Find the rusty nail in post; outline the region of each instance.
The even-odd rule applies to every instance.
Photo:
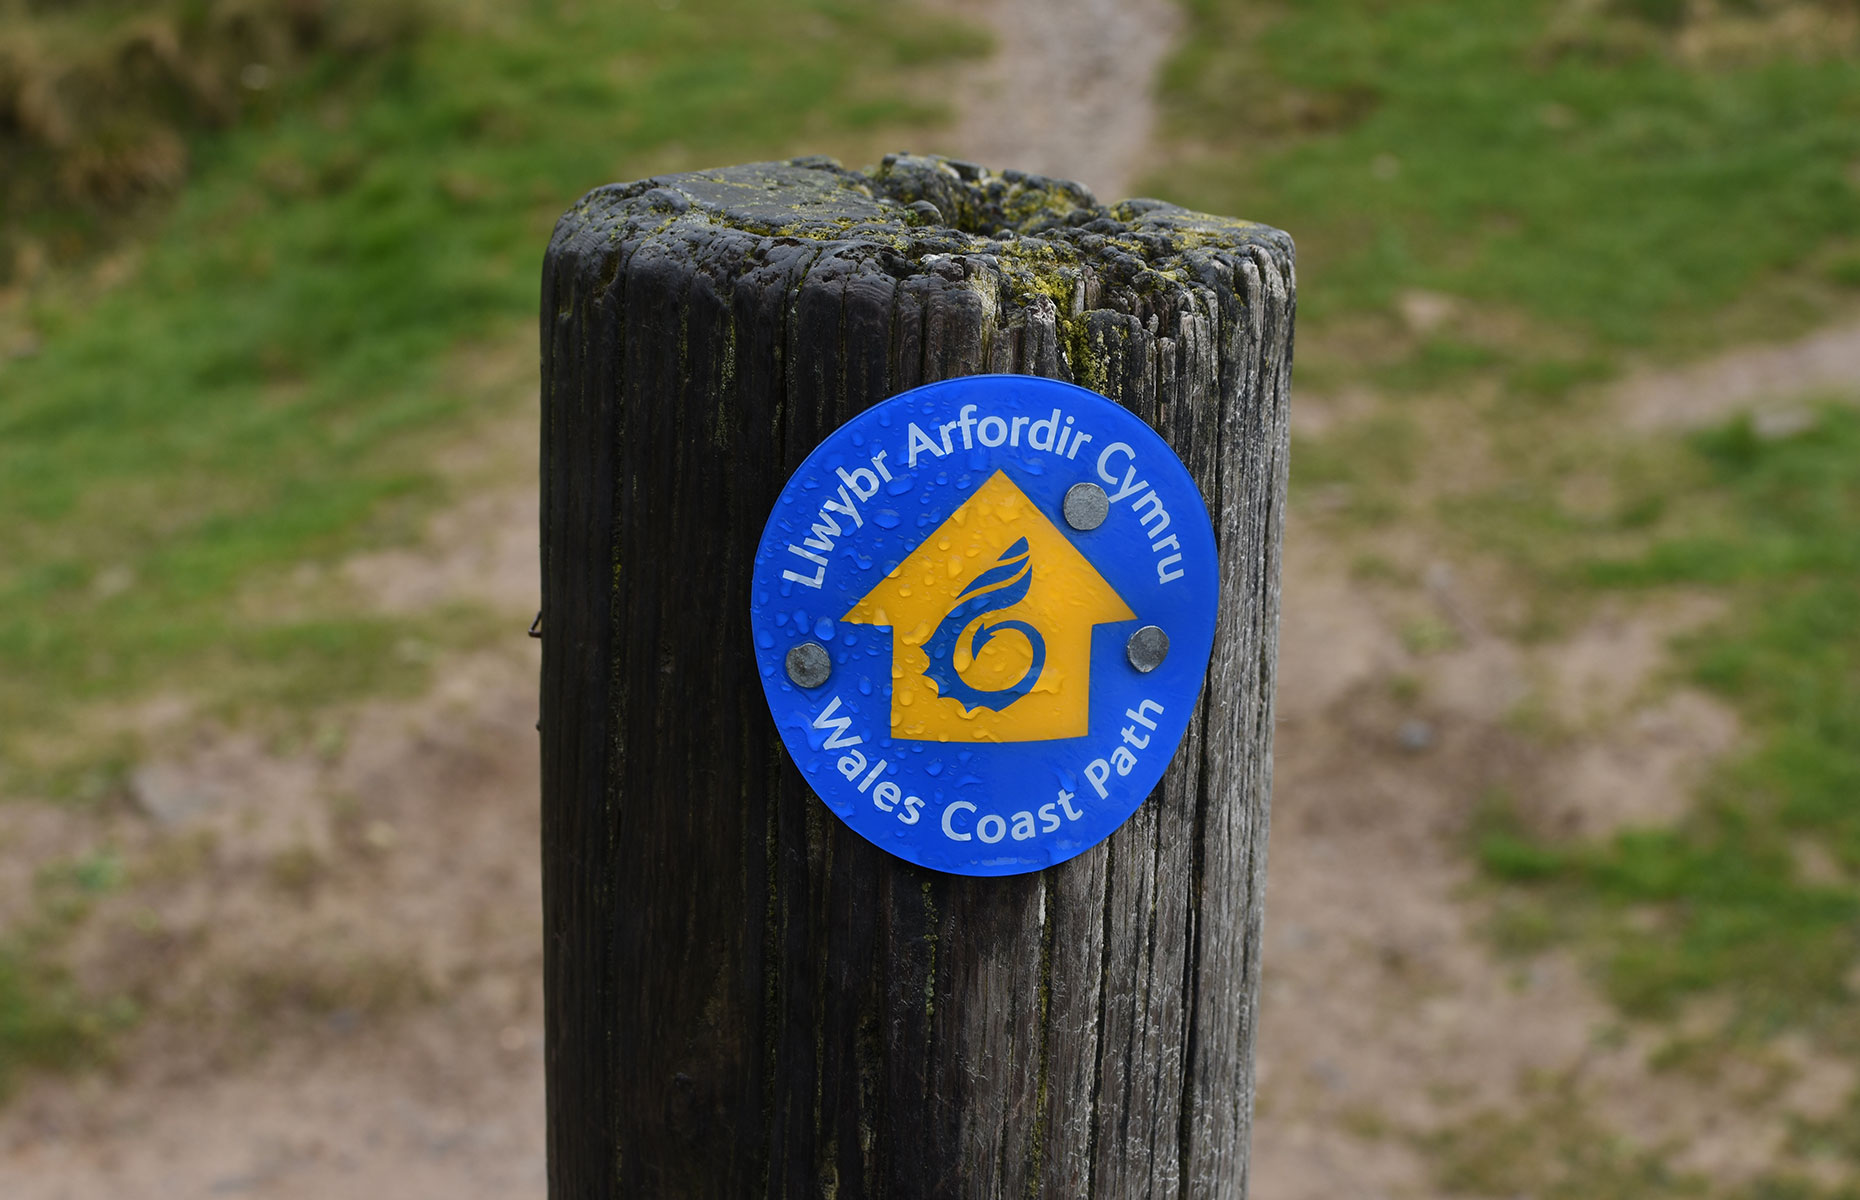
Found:
[[[789,650],[785,658],[786,671],[792,682],[803,688],[815,688],[826,682],[831,672],[831,658],[829,652],[819,644],[811,641],[802,643]]]
[[[1083,482],[1072,486],[1064,496],[1063,510],[1066,522],[1078,531],[1093,531],[1102,524],[1108,515],[1109,501],[1105,491],[1095,483]]]
[[[540,609],[528,630],[528,635],[532,638],[541,639],[543,635],[542,630],[543,615]]]
[[[1141,628],[1132,634],[1127,644],[1127,656],[1132,666],[1141,673],[1149,673],[1163,662],[1169,651],[1169,637],[1159,626],[1149,625]]]

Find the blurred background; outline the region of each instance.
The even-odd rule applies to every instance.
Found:
[[[1421,1197],[1841,1200],[1860,1196],[1860,217],[1860,2],[1839,0],[0,0],[0,1192],[7,1196],[532,1197],[543,1194],[535,733],[535,309],[539,259],[555,216],[590,186],[659,172],[815,152],[858,166],[904,148],[1081,178],[1106,201],[1141,194],[1282,226],[1298,239],[1301,299],[1254,1177],[1256,1200]]]

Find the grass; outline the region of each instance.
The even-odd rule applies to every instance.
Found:
[[[328,37],[301,45],[230,112],[206,113],[186,95],[164,108],[113,73],[124,39],[166,27],[181,71],[207,91],[252,83],[247,60],[213,34],[228,5],[0,2],[0,142],[7,149],[0,303],[0,720],[0,796],[107,797],[137,750],[87,715],[153,693],[176,693],[233,716],[308,714],[341,697],[419,688],[435,651],[517,633],[470,611],[401,618],[367,616],[339,589],[297,583],[296,567],[334,561],[364,546],[411,539],[446,489],[429,465],[435,446],[507,410],[523,389],[475,378],[462,351],[512,340],[530,354],[540,257],[555,217],[591,186],[666,170],[811,152],[864,155],[944,117],[924,81],[941,62],[986,50],[985,38],[909,5],[812,0],[777,7],[737,0],[618,5],[430,0],[402,32],[358,49],[341,31],[388,10],[336,2],[286,6],[328,19]],[[0,1075],[82,1059],[105,1033],[56,968],[62,939],[84,919],[84,878],[39,889],[40,914],[0,944]],[[148,118],[130,132],[173,153],[159,187],[72,194],[68,147],[15,111],[21,62],[66,89],[75,145],[122,130],[124,113]],[[258,2],[241,8],[262,24],[286,8]]]
[[[1851,166],[1860,158],[1860,79],[1848,44],[1780,45],[1727,62],[1687,59],[1669,30],[1616,7],[1594,11],[1549,0],[1429,0],[1392,6],[1372,0],[1313,0],[1295,5],[1189,0],[1191,29],[1165,80],[1173,131],[1187,147],[1151,185],[1163,194],[1212,211],[1234,211],[1296,231],[1300,247],[1301,319],[1310,324],[1389,310],[1406,290],[1428,289],[1518,314],[1538,336],[1418,346],[1399,368],[1425,384],[1490,368],[1495,354],[1518,359],[1525,390],[1560,390],[1605,372],[1609,358],[1628,348],[1675,355],[1709,348],[1728,331],[1766,333],[1816,319],[1851,285],[1790,281],[1824,249],[1860,232],[1860,193]],[[1529,347],[1573,332],[1584,345],[1544,361]]]
[[[189,136],[274,114],[277,89],[315,64],[346,70],[410,43],[421,27],[425,9],[414,0],[242,0],[238,3],[191,0],[66,0],[57,4],[0,0],[0,154],[9,168],[0,178],[0,284],[42,271],[50,260],[72,260],[111,237],[132,231],[139,209],[181,188],[190,172]]]
[[[538,258],[555,215],[590,185],[665,168],[843,147],[938,118],[941,109],[907,94],[911,69],[981,48],[971,33],[904,8],[820,1],[777,9],[738,0],[683,5],[451,5],[420,40],[354,67],[327,58],[310,63],[245,127],[193,141],[194,179],[136,252],[126,282],[103,289],[68,271],[14,304],[43,350],[0,364],[0,574],[0,750],[21,759],[25,735],[69,716],[75,705],[163,688],[206,686],[227,695],[269,691],[292,703],[383,687],[417,673],[389,651],[411,634],[406,623],[333,613],[299,621],[238,616],[234,600],[254,577],[406,532],[439,490],[414,447],[501,402],[443,374],[448,351],[533,318]]]
[[[1450,1195],[1487,1196],[1529,1196],[1545,1200],[1673,1200],[1714,1194],[1703,1177],[1671,1170],[1658,1149],[1633,1145],[1613,1133],[1592,1111],[1570,1079],[1538,1080],[1523,1114],[1486,1110],[1453,1127],[1421,1140],[1436,1160],[1440,1186]]]
[[[1604,844],[1563,845],[1532,839],[1498,823],[1482,839],[1479,853],[1488,872],[1512,883],[1557,890],[1594,908],[1587,934],[1602,943],[1610,991],[1629,1012],[1665,1016],[1689,995],[1716,990],[1739,998],[1741,1022],[1760,1030],[1841,1021],[1840,1037],[1855,1040],[1860,1028],[1846,1028],[1860,952],[1860,600],[1860,413],[1830,406],[1809,430],[1785,438],[1761,439],[1746,418],[1691,439],[1695,471],[1691,487],[1667,497],[1672,512],[1635,555],[1592,559],[1581,568],[1593,589],[1712,587],[1732,599],[1731,613],[1682,648],[1694,681],[1736,705],[1747,720],[1753,749],[1721,769],[1691,820],[1673,829],[1625,833]],[[1826,851],[1834,871],[1804,872],[1803,845]]]

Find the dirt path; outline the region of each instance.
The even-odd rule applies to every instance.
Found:
[[[995,54],[967,72],[958,89],[961,115],[954,130],[934,146],[939,151],[995,167],[1008,167],[1082,181],[1106,202],[1122,199],[1147,160],[1155,123],[1154,80],[1182,25],[1180,12],[1171,0],[941,0],[941,6],[995,31]]]
[[[1350,579],[1348,550],[1308,520],[1294,520],[1288,536],[1259,1060],[1260,1098],[1253,1143],[1253,1195],[1259,1200],[1440,1196],[1426,1140],[1484,1114],[1529,1114],[1543,1079],[1566,1083],[1573,1107],[1644,1145],[1670,1144],[1676,1162],[1734,1180],[1771,1162],[1791,1110],[1813,1109],[1845,1091],[1806,1091],[1761,1114],[1687,1080],[1657,1077],[1645,1066],[1649,1045],[1619,1033],[1616,1015],[1567,957],[1541,956],[1525,970],[1494,958],[1467,851],[1468,828],[1485,797],[1502,790],[1546,828],[1591,834],[1669,821],[1683,811],[1704,770],[1738,735],[1732,714],[1705,696],[1656,684],[1668,635],[1711,616],[1709,604],[1607,612],[1563,642],[1524,648],[1492,633],[1505,604],[1415,542],[1384,547],[1422,587]],[[1514,731],[1509,716],[1527,702],[1572,735],[1555,746]],[[1444,645],[1416,650],[1399,633],[1425,619],[1440,623]],[[1781,1069],[1812,1074],[1808,1057]]]
[[[171,1077],[148,1063],[132,1067],[120,1077],[41,1087],[8,1114],[0,1147],[0,1183],[10,1200],[110,1200],[223,1196],[300,1200],[358,1197],[434,1200],[480,1197],[541,1197],[545,1186],[542,1128],[543,1080],[539,1033],[531,1016],[506,1025],[449,1009],[360,1031],[333,1027],[316,1037],[298,1031],[256,1061],[232,1070]]]
[[[1801,402],[1825,399],[1860,401],[1860,322],[1849,322],[1818,331],[1789,343],[1740,347],[1677,371],[1649,372],[1627,380],[1613,389],[1613,399],[1627,426],[1642,431],[1698,428],[1726,421],[1740,412],[1753,411],[1758,425],[1782,433],[1807,414]]]

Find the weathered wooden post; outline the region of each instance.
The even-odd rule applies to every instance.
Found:
[[[552,1197],[1242,1197],[1247,1174],[1294,297],[1291,241],[1279,231],[1142,200],[1102,208],[1077,184],[899,156],[868,177],[816,159],[679,175],[595,190],[561,219],[543,278],[543,780],[550,1183]],[[1220,595],[1211,666],[1188,732],[1155,793],[1107,840],[1051,869],[995,879],[938,873],[884,853],[833,817],[788,758],[764,702],[746,613],[756,543],[784,481],[823,436],[880,400],[926,382],[988,371],[1075,380],[1141,415],[1184,459],[1214,519]]]

